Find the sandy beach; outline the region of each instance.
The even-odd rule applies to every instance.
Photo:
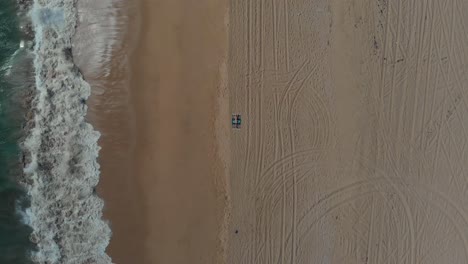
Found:
[[[221,70],[226,58],[226,39],[225,20],[226,6],[223,1],[206,0],[189,3],[182,1],[155,1],[143,0],[138,3],[138,20],[132,21],[139,25],[137,40],[131,58],[130,103],[134,112],[134,141],[130,151],[129,171],[115,174],[103,164],[102,192],[107,205],[107,212],[114,234],[108,251],[115,263],[222,263],[223,248],[221,233],[224,221],[225,192],[225,165],[219,157],[220,146],[215,128],[220,111],[219,105],[227,108],[227,104],[219,104],[221,89],[225,86]],[[104,152],[102,158],[104,162],[113,155]],[[103,141],[103,150],[112,143]],[[123,169],[121,164],[115,169]]]
[[[133,165],[133,173],[139,183],[144,200],[146,228],[144,263],[220,263],[221,244],[219,236],[224,215],[224,169],[217,153],[218,144],[215,131],[216,119],[218,115],[218,97],[222,79],[220,69],[226,58],[226,34],[224,20],[226,9],[224,1],[206,0],[193,2],[189,1],[143,0],[141,4],[142,18],[139,44],[133,61],[132,84],[132,98],[136,113],[136,141]]]
[[[100,161],[102,173],[99,192],[106,202],[105,217],[110,220],[113,235],[108,251],[115,263],[207,264],[316,263],[466,263],[468,259],[468,179],[467,129],[468,104],[466,68],[468,56],[465,46],[468,4],[458,0],[443,3],[439,1],[267,0],[240,0],[232,1],[134,0],[129,25],[134,26],[113,55],[110,74],[101,76],[103,90],[93,88],[90,117],[102,135]],[[242,114],[242,129],[230,129],[230,113]]]
[[[239,0],[230,2],[229,86],[231,112],[243,113],[245,124],[241,130],[232,132],[230,178],[232,207],[228,247],[228,263],[360,263],[466,263],[468,248],[467,176],[466,119],[468,115],[466,86],[468,79],[464,72],[468,58],[465,44],[468,3],[461,1],[417,1],[287,0],[259,1]]]
[[[92,87],[92,92],[89,102],[88,119],[101,134],[99,160],[101,175],[97,193],[105,200],[104,218],[109,221],[112,231],[111,242],[107,250],[115,263],[143,263],[144,255],[145,220],[142,194],[139,188],[140,184],[135,179],[132,166],[132,154],[135,143],[135,114],[130,97],[131,79],[130,56],[136,44],[139,25],[136,14],[138,10],[137,3],[130,1],[105,0],[101,1],[82,0],[78,2],[80,22],[75,39],[74,49],[75,61],[80,68],[85,78]]]
[[[100,153],[101,177],[98,191],[105,201],[104,217],[109,220],[113,234],[107,251],[114,262],[119,264],[150,263],[224,263],[224,231],[225,227],[227,159],[229,136],[229,123],[220,121],[221,114],[228,116],[228,102],[226,82],[227,36],[226,25],[227,7],[224,1],[205,0],[188,4],[184,1],[143,0],[139,1],[113,1],[111,6],[84,1],[80,6],[84,17],[76,46],[77,62],[86,78],[94,88],[90,103],[89,119],[102,134],[99,144],[102,148]],[[109,61],[103,54],[90,52],[93,42],[89,34],[111,35],[99,41],[100,46],[113,48]],[[105,15],[115,15],[116,24],[98,18]],[[95,71],[99,66],[106,71]]]

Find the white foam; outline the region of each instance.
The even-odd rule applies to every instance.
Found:
[[[87,109],[83,102],[90,96],[90,86],[85,82],[74,64],[70,55],[71,43],[77,20],[75,1],[69,0],[36,0],[31,13],[35,31],[35,60],[34,58],[36,93],[33,103],[35,113],[34,124],[22,147],[30,156],[30,161],[24,169],[26,179],[24,183],[31,200],[31,207],[25,211],[25,221],[34,229],[30,239],[37,244],[38,251],[32,252],[32,260],[37,263],[63,264],[74,263],[111,263],[111,259],[105,253],[111,234],[109,226],[102,218],[103,201],[92,192],[99,180],[99,166],[96,160],[98,156],[99,148],[97,141],[100,135],[84,119]]]

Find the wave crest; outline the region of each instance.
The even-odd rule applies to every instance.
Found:
[[[85,119],[87,110],[86,101],[90,94],[90,86],[85,81],[73,61],[71,41],[75,31],[77,20],[75,1],[57,0],[35,0],[31,12],[35,33],[34,58],[36,94],[33,101],[34,124],[22,146],[27,155],[26,160],[24,185],[31,199],[31,206],[26,210],[27,222],[33,229],[31,239],[37,246],[37,251],[32,252],[32,260],[37,263],[111,263],[111,259],[105,253],[111,234],[109,226],[102,218],[103,201],[94,192],[99,179],[99,165],[97,161],[99,149],[97,142],[100,135]]]

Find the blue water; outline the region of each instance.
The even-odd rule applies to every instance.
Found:
[[[31,229],[23,223],[20,215],[21,207],[26,205],[24,190],[19,187],[18,181],[22,173],[21,155],[19,145],[20,140],[24,135],[22,127],[25,125],[25,110],[21,103],[21,95],[24,95],[25,86],[21,84],[21,79],[17,78],[13,79],[8,74],[15,61],[14,54],[18,57],[22,56],[20,52],[15,52],[18,50],[21,36],[17,14],[17,7],[14,0],[1,0],[0,3],[0,263],[5,264],[14,264],[31,263],[28,259],[29,251],[34,247],[29,240]],[[25,69],[19,72],[25,73]]]

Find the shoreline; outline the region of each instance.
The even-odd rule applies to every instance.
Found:
[[[80,21],[74,40],[74,48],[76,63],[91,86],[91,95],[88,101],[89,108],[86,118],[101,134],[98,144],[101,148],[98,159],[100,166],[100,178],[97,190],[99,196],[103,198],[105,202],[103,213],[104,220],[109,222],[112,232],[110,243],[106,250],[115,263],[143,263],[144,245],[142,238],[144,234],[144,228],[142,224],[145,220],[138,183],[132,179],[131,157],[135,139],[134,116],[130,98],[130,81],[131,73],[128,65],[131,54],[135,46],[134,41],[138,26],[137,3],[133,1],[110,0],[96,3],[88,0],[79,2],[77,7]],[[95,34],[100,35],[99,44],[95,46],[94,39],[89,37]],[[109,19],[99,20],[101,16],[113,16]]]
[[[33,51],[35,55],[33,62],[36,88],[32,106],[34,110],[34,125],[28,132],[21,146],[24,151],[23,159],[24,165],[23,171],[25,180],[22,185],[27,191],[30,198],[30,205],[24,213],[27,224],[32,228],[30,239],[37,247],[30,255],[32,262],[48,262],[53,263],[74,261],[83,262],[108,263],[110,259],[104,251],[108,244],[111,232],[109,227],[102,217],[103,201],[93,191],[99,180],[99,166],[97,162],[99,147],[97,143],[100,134],[85,120],[87,110],[86,101],[90,94],[89,84],[84,80],[73,59],[71,42],[76,29],[75,6],[73,2],[63,2],[56,0],[42,3],[34,2],[30,13],[33,23],[35,44]],[[56,15],[70,18],[62,21],[48,20],[51,6],[62,4],[61,9],[54,11]],[[79,241],[80,236],[89,237],[89,244]],[[89,252],[84,256],[76,252]],[[75,223],[74,228],[66,223]]]

